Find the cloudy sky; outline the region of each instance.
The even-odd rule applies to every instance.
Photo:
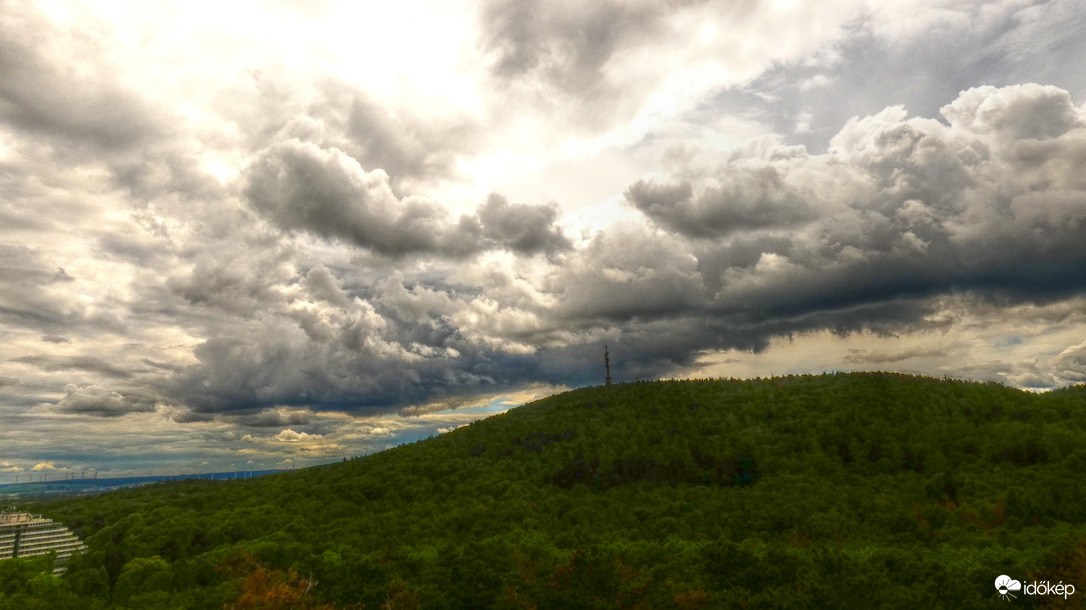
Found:
[[[562,389],[603,383],[602,347],[609,344],[616,381],[666,377],[746,377],[842,370],[888,370],[989,381],[1038,390],[1086,381],[1086,18],[1075,0],[585,1],[497,0],[369,3],[345,1],[129,2],[0,0],[0,476],[53,470],[170,473],[315,464],[426,437]]]

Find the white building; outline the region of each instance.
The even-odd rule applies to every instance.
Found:
[[[19,557],[25,557],[46,554],[56,550],[55,574],[63,571],[68,559],[72,554],[86,548],[82,541],[63,525],[46,518],[25,513],[0,513],[0,560]]]

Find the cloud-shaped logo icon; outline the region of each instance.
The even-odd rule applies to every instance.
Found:
[[[1000,596],[1006,600],[1015,597],[1011,592],[1021,591],[1022,586],[1021,582],[1013,579],[1006,575],[1001,575],[995,579],[995,586]]]

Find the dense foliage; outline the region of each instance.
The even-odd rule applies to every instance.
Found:
[[[1069,599],[1021,594],[1006,607],[1073,603],[1080,608],[1086,595],[1086,389],[1078,387],[1037,395],[999,386],[887,374],[839,374],[741,381],[717,380],[623,384],[569,391],[428,440],[344,463],[237,482],[178,481],[95,496],[56,500],[29,508],[68,523],[90,546],[61,579],[44,575],[30,561],[0,561],[0,608],[443,608],[992,607],[999,599],[992,583],[1000,573],[1021,580],[1071,583],[1081,590]]]

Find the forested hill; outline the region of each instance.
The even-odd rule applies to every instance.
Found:
[[[32,572],[36,562],[0,561],[0,608],[224,608],[644,608],[869,608],[878,607],[1007,608],[1056,603],[1056,597],[1024,594],[1004,603],[992,583],[1003,573],[1025,584],[1036,581],[1071,583],[1078,589],[1066,602],[1082,606],[1086,593],[1086,392],[1081,386],[1037,395],[1003,387],[889,374],[838,374],[742,381],[722,380],[637,383],[580,389],[538,401],[431,439],[340,464],[234,482],[182,481],[37,505],[32,509],[70,524],[90,547],[59,580]]]

